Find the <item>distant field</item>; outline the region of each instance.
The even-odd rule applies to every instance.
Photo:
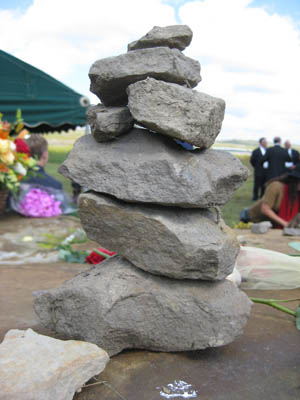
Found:
[[[64,190],[71,195],[72,191],[70,180],[63,177],[58,171],[59,166],[61,165],[66,158],[68,154],[71,150],[75,141],[80,137],[85,134],[85,130],[77,130],[75,131],[70,131],[67,133],[59,133],[49,134],[45,136],[48,142],[49,146],[49,161],[46,167],[46,171],[51,175],[57,179],[62,182]]]
[[[71,194],[72,192],[70,181],[57,172],[58,168],[63,162],[72,148],[75,141],[80,137],[85,134],[85,130],[77,131],[78,130],[60,134],[56,133],[47,135],[47,139],[49,144],[49,161],[46,168],[47,172],[63,183],[64,190]],[[249,162],[249,155],[236,155],[248,168],[251,174],[247,181],[239,188],[233,196],[230,202],[229,202],[224,206],[222,211],[225,222],[230,226],[234,223],[238,223],[240,211],[244,208],[252,204],[251,197],[252,197],[253,179],[253,170]],[[238,143],[233,143],[223,142],[214,144],[215,148],[221,147],[238,148],[243,148],[242,144]],[[243,147],[248,150],[249,145]]]

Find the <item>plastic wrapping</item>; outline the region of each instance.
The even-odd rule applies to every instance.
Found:
[[[11,196],[10,201],[10,207],[15,211],[25,216],[32,217],[46,218],[60,215],[61,214],[70,214],[76,212],[77,208],[71,201],[68,195],[62,190],[57,189],[36,184],[22,183],[17,196]]]
[[[242,276],[242,281],[241,288],[244,289],[279,290],[300,288],[300,257],[294,257],[281,253],[265,249],[243,246],[240,250],[235,266]]]

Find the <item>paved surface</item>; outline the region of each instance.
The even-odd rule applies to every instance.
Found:
[[[105,383],[83,389],[81,393],[75,395],[74,400],[157,400],[165,398],[195,398],[201,400],[300,400],[300,332],[295,328],[295,318],[264,305],[255,304],[244,334],[233,343],[224,347],[184,353],[157,353],[145,351],[126,351],[112,358],[104,371],[98,378]],[[36,255],[38,252],[32,242],[29,246],[21,240],[27,235],[42,237],[44,230],[56,232],[78,226],[78,220],[65,218],[46,220],[32,220],[16,217],[0,218],[1,251],[0,270],[0,342],[7,330],[15,328],[21,329],[32,328],[37,332],[56,337],[55,333],[47,331],[40,325],[33,311],[33,291],[60,286],[62,282],[88,267],[87,265],[69,264],[55,260],[55,254],[46,254],[42,263]],[[248,236],[247,245],[263,247],[288,253],[293,253],[293,249],[288,246],[288,242],[296,238],[282,238],[279,231],[273,232],[268,236],[251,234],[247,231],[238,231],[239,235]],[[275,298],[300,298],[300,289],[284,291],[247,291],[249,295],[256,297]],[[180,380],[192,385],[190,392],[195,389],[197,397],[170,397],[175,393],[166,386]],[[286,303],[291,309],[295,309],[300,301]],[[18,248],[17,254],[11,254],[6,263],[4,253],[13,252]],[[85,245],[91,249],[96,245],[92,242]]]

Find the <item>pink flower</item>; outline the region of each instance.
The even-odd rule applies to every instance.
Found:
[[[31,217],[42,217],[46,218],[60,215],[62,212],[60,207],[61,201],[56,201],[54,196],[40,189],[36,188],[37,189],[31,189],[25,196],[21,202],[19,208],[20,213],[26,216]]]

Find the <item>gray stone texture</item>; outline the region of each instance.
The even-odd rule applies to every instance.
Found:
[[[0,400],[72,400],[76,391],[80,390],[82,386],[94,376],[102,372],[109,360],[108,354],[94,344],[78,341],[64,341],[41,335],[30,329],[24,331],[15,329],[9,331],[0,345],[0,385],[1,391]]]
[[[194,87],[201,81],[200,72],[200,66],[199,62],[185,56],[177,49],[170,49],[166,47],[159,47],[132,51],[118,56],[98,60],[90,68],[89,75],[91,82],[90,88],[91,92],[98,96],[102,103],[107,106],[117,106],[126,105],[128,100],[126,90],[127,86],[135,82],[151,77],[165,81]]]
[[[133,118],[128,108],[129,107],[106,107],[100,104],[93,106],[89,107],[86,114],[88,122],[91,128],[92,135],[93,135],[96,141],[100,142],[109,140],[113,139],[118,136],[129,131],[133,128],[134,122]]]
[[[206,208],[215,205],[224,205],[243,182],[247,179],[249,172],[238,159],[228,152],[214,150],[196,151],[187,151],[170,138],[142,129],[133,129],[130,133],[120,136],[117,141],[97,143],[92,135],[86,135],[75,142],[74,146],[67,159],[59,168],[60,173],[90,190],[112,195],[122,200],[133,202],[151,203],[172,206]]]
[[[300,236],[300,228],[293,228],[285,227],[283,230],[283,235],[288,236]]]
[[[230,228],[223,224],[217,224],[215,215],[208,210],[200,209],[184,209],[175,207],[149,206],[125,203],[104,195],[98,195],[94,193],[89,193],[80,195],[79,206],[79,215],[84,228],[89,238],[107,248],[115,251],[136,266],[148,272],[177,279],[190,279],[221,280],[231,273],[240,247],[239,243]]]
[[[190,44],[193,36],[192,30],[186,25],[171,25],[173,26],[161,27],[155,26],[144,36],[138,40],[128,44],[128,51],[146,48],[159,47],[163,47],[176,48],[182,51]]]
[[[141,125],[149,129],[162,134],[179,139],[204,149],[211,147],[220,132],[225,110],[225,104],[224,100],[180,86],[176,84],[168,83],[150,78],[137,82],[129,86],[127,90],[128,96],[128,106],[133,117]]]
[[[53,289],[35,298],[34,303],[35,310],[42,323],[49,328],[70,337],[92,342],[105,349],[111,357],[124,349],[137,348],[159,351],[186,351],[221,346],[231,342],[241,334],[249,315],[252,303],[247,296],[227,280],[220,282],[206,282],[199,280],[178,280],[152,275],[132,266],[129,262],[119,256],[115,256],[66,282],[59,288]]]
[[[271,227],[272,229],[272,223],[269,221],[262,221],[264,222],[256,223],[252,224],[251,227],[251,232],[254,233],[259,234],[263,234],[268,232]]]

